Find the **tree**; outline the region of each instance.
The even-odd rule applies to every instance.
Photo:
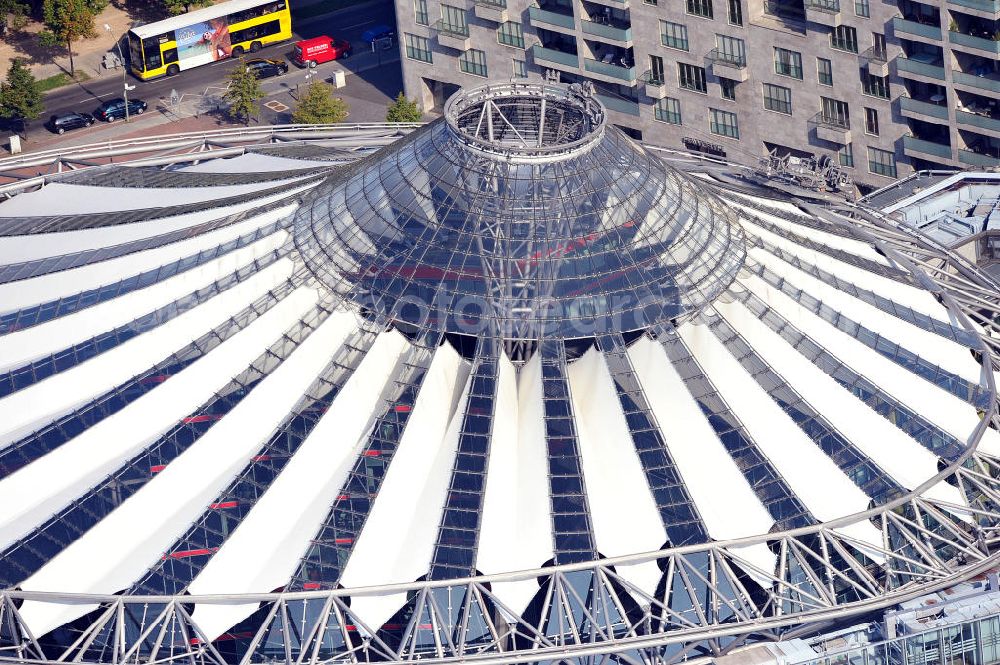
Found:
[[[26,25],[29,6],[19,0],[0,0],[0,35],[5,35],[9,29],[19,30]]]
[[[225,100],[229,102],[229,114],[236,119],[242,119],[248,126],[250,118],[258,111],[258,103],[265,95],[256,76],[247,69],[245,60],[241,57],[239,66],[232,70],[229,75],[229,84],[228,89],[224,96]]]
[[[312,82],[297,105],[292,117],[293,122],[303,124],[320,124],[341,122],[347,117],[349,112],[348,105],[340,98],[333,96],[333,87],[323,82]]]
[[[165,8],[169,14],[174,15],[188,12],[193,8],[205,7],[213,4],[213,0],[162,0]]]
[[[422,114],[416,102],[408,99],[404,96],[403,92],[399,92],[394,102],[387,107],[386,122],[420,122],[422,118]]]
[[[50,46],[65,44],[69,53],[71,75],[75,75],[72,47],[72,43],[78,39],[96,37],[95,17],[107,4],[107,0],[43,0],[43,22],[47,29],[39,33],[39,39],[43,45]]]
[[[0,117],[19,122],[22,130],[26,121],[37,119],[43,111],[43,105],[42,94],[35,78],[20,59],[14,59],[9,68],[6,81],[0,84]]]

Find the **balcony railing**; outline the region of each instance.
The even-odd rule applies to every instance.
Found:
[[[741,54],[736,54],[724,52],[717,48],[709,52],[707,57],[711,62],[737,68],[745,68],[747,65],[746,56]]]
[[[942,38],[942,32],[940,26],[934,25],[929,25],[896,17],[892,19],[895,33],[902,33],[924,37],[940,41]]]
[[[968,165],[989,167],[994,166],[1000,166],[1000,156],[995,157],[990,155],[983,154],[963,149],[958,149],[958,157],[959,161]]]
[[[631,27],[620,27],[586,20],[581,21],[582,32],[586,34],[621,42],[628,42],[632,41],[632,32]]]
[[[870,62],[883,63],[887,62],[887,52],[883,49],[878,49],[873,46],[868,49],[861,54],[861,57],[865,60]]]
[[[948,121],[949,116],[948,107],[907,97],[899,97],[900,109]]]
[[[978,76],[957,71],[952,71],[952,79],[954,83],[982,89],[996,93],[1000,93],[1000,80],[998,80],[984,76]]]
[[[943,66],[930,64],[909,58],[899,57],[895,61],[898,72],[906,72],[927,77],[936,79],[941,81],[945,81],[945,71]]]
[[[850,119],[845,116],[829,116],[820,111],[809,121],[810,125],[845,131],[850,130]]]
[[[664,73],[655,73],[651,70],[646,70],[640,77],[641,81],[647,84],[657,86],[666,84]]]
[[[529,7],[529,15],[532,25],[540,23],[544,23],[570,29],[575,28],[575,17],[571,14],[564,14],[542,8],[537,5],[533,5]]]
[[[996,41],[991,38],[980,37],[959,32],[950,31],[948,34],[950,43],[988,52],[995,55],[1000,55],[1000,41]]]
[[[533,45],[532,50],[533,56],[536,61],[541,61],[559,64],[575,68],[579,68],[579,59],[577,55],[543,47],[539,45]]]
[[[448,22],[444,19],[440,19],[432,25],[432,29],[443,35],[460,39],[468,38],[470,34],[468,25],[452,24]]]
[[[830,13],[836,13],[840,11],[840,0],[805,0],[804,5],[807,10],[812,9]]]
[[[958,123],[992,131],[1000,133],[1000,120],[990,116],[959,110],[956,110],[956,118]]]
[[[948,0],[948,3],[957,6],[989,13],[1000,13],[1000,0]]]
[[[636,116],[640,116],[640,108],[638,103],[630,100],[598,93],[595,96],[604,106],[610,110],[630,115]]]
[[[601,61],[585,58],[584,61],[584,67],[586,71],[622,80],[623,81],[632,82],[636,80],[636,76],[635,67],[627,67],[611,63],[606,63]]]
[[[486,7],[492,9],[498,9],[498,10],[507,8],[507,4],[506,0],[474,0],[474,4],[478,6]]]
[[[910,136],[903,136],[903,142],[904,148],[919,153],[932,155],[946,159],[951,159],[952,155],[952,151],[949,145],[939,143]]]

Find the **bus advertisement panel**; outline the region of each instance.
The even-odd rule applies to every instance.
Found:
[[[178,61],[184,69],[227,58],[231,55],[232,51],[229,29],[225,18],[218,18],[204,23],[196,23],[176,31],[176,40]]]

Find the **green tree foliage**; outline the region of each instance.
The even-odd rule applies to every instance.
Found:
[[[19,0],[0,0],[0,35],[6,35],[8,30],[19,30],[23,28],[27,21],[27,17],[30,9],[26,3]]]
[[[43,111],[43,105],[42,94],[35,78],[19,59],[14,59],[8,71],[6,80],[0,86],[0,117],[19,122],[23,130],[25,121],[37,119]]]
[[[341,122],[347,117],[349,112],[348,105],[340,98],[334,97],[332,85],[322,82],[313,82],[309,86],[297,105],[292,117],[293,122],[303,124],[320,124]]]
[[[195,8],[205,7],[213,4],[213,0],[162,0],[165,8],[169,14],[174,15],[185,13]]]
[[[386,122],[420,122],[422,118],[422,114],[416,102],[408,99],[404,96],[403,92],[400,91],[394,102],[387,107]]]
[[[241,57],[240,65],[231,71],[229,75],[229,87],[224,97],[229,104],[229,115],[235,119],[241,119],[248,125],[250,118],[256,114],[258,109],[258,103],[265,95],[256,76],[251,72],[247,71],[246,62]]]
[[[85,38],[96,37],[95,16],[107,6],[107,0],[44,0],[42,7],[43,21],[46,29],[38,34],[42,45],[51,46],[65,44],[69,53],[71,75],[75,75],[72,47],[72,42]]]

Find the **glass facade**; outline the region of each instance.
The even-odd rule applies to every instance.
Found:
[[[659,121],[678,125],[682,124],[682,120],[679,100],[671,98],[664,98],[657,101],[654,107],[655,119]]]
[[[688,34],[686,25],[660,20],[661,42],[664,46],[685,51],[689,50]]]
[[[731,112],[715,109],[710,109],[710,130],[713,134],[738,139],[739,133],[738,119],[736,114]]]
[[[763,92],[764,108],[781,113],[791,115],[792,111],[791,101],[792,95],[790,89],[772,84],[763,83]]]

